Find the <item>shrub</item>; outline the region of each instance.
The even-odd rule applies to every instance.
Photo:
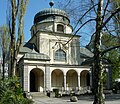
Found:
[[[14,77],[10,78],[6,78],[3,80],[0,79],[0,93],[1,91],[0,96],[0,104],[9,104],[7,103],[12,104],[32,104],[33,102],[33,101],[25,97],[24,96],[24,92],[20,86],[19,82],[17,77]]]
[[[55,97],[59,97],[59,89],[53,89],[54,94],[55,92]]]

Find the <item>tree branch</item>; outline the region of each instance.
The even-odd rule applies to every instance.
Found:
[[[108,0],[104,10],[102,21],[104,20],[107,8],[109,4],[110,0]]]
[[[111,13],[111,14],[105,22],[97,29],[98,31],[96,31],[91,35],[94,36],[94,34],[95,34],[100,30],[104,27],[105,27],[105,26],[116,13],[120,12],[120,7],[118,8],[117,8],[115,12]]]
[[[85,25],[89,22],[97,19],[90,19],[87,21],[79,27],[75,33],[75,36],[79,30]]]
[[[73,30],[74,31],[78,24],[88,12],[90,12],[94,7],[98,5],[99,4],[96,4],[94,5],[84,13],[80,19],[78,21]]]
[[[79,27],[72,37],[71,36],[70,40],[69,40],[64,44],[68,44],[73,38],[81,28],[89,22],[97,19],[90,19],[87,21]]]
[[[118,46],[113,46],[108,48],[105,50],[101,52],[101,56],[102,56],[107,52],[112,50],[116,48],[120,48],[120,45],[116,45]]]
[[[17,16],[19,7],[19,0],[17,0],[17,3],[15,16]]]
[[[71,0],[67,1],[69,2],[63,7],[65,8],[70,4]]]
[[[110,20],[116,13],[120,12],[120,7],[116,9],[116,11],[111,14],[107,19],[100,27],[101,30]]]
[[[97,12],[95,8],[95,5],[93,8],[95,13],[97,14]],[[94,6],[94,1],[92,0],[91,1],[91,2]]]
[[[107,27],[106,25],[105,27],[108,33],[112,36],[113,36]]]

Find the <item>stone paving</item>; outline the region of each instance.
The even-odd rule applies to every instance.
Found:
[[[78,96],[78,101],[76,102],[70,102],[70,98],[68,95],[67,97],[55,98],[43,97],[39,98],[35,98],[33,99],[35,103],[33,104],[92,104],[93,102],[93,96]],[[105,104],[120,104],[120,94],[108,94],[107,96],[106,94]]]

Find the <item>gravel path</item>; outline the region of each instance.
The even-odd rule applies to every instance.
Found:
[[[43,98],[45,97],[39,98],[35,98],[33,99],[35,103],[36,104],[92,104],[93,102],[93,96],[78,96],[78,101],[76,102],[70,102],[70,98],[68,95],[67,97],[55,98],[51,98],[47,97]],[[120,94],[108,94],[110,95],[106,95],[105,104],[120,104]]]

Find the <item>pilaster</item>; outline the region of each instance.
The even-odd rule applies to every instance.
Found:
[[[64,75],[64,89],[66,92],[66,75]]]
[[[80,75],[78,75],[78,91],[80,88]]]
[[[23,78],[24,82],[24,86],[22,87],[24,87],[24,91],[29,92],[28,83],[28,66],[26,64],[24,67],[23,75],[24,77]]]

